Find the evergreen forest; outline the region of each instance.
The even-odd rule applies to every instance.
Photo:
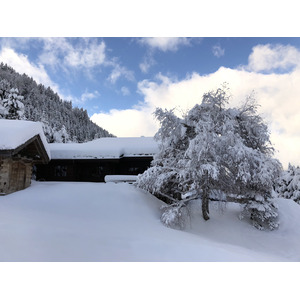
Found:
[[[49,87],[39,84],[32,78],[25,74],[19,74],[12,68],[6,64],[0,63],[0,118],[13,119],[21,119],[42,122],[45,135],[49,143],[58,142],[75,142],[80,143],[103,137],[114,137],[108,131],[98,126],[90,120],[87,111],[82,108],[73,107],[71,101],[65,101]]]

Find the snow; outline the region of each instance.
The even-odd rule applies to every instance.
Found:
[[[137,176],[135,175],[106,175],[104,178],[104,180],[106,183],[111,182],[116,182],[114,183],[121,182],[135,182],[137,180]]]
[[[0,150],[10,150],[15,149],[25,143],[30,139],[36,135],[39,134],[49,158],[50,158],[50,150],[44,134],[42,128],[42,124],[38,122],[27,121],[21,120],[14,120],[0,119]]]
[[[65,144],[61,143],[57,143],[49,144],[52,159],[96,159],[113,158],[111,159],[119,158],[122,156],[126,157],[139,156],[152,156],[158,152],[158,148],[157,144],[152,137],[140,137],[136,138],[102,138],[98,139],[88,142],[79,144],[77,143],[69,143]]]
[[[300,206],[293,201],[281,198],[276,200],[279,207],[280,227],[273,231],[258,231],[245,219],[239,221],[240,205],[229,202],[224,212],[213,201],[210,211],[211,219],[206,222],[201,218],[201,206],[196,200],[192,203],[194,210],[191,225],[185,231],[175,230],[163,226],[160,220],[162,202],[153,196],[129,184],[123,183],[110,183],[34,182],[29,188],[0,198],[0,261],[86,261],[112,261],[117,262],[124,261],[300,261]]]

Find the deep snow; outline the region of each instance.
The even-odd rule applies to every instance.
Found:
[[[122,157],[145,156],[152,156],[158,152],[158,145],[153,137],[133,137],[127,138],[123,137],[119,138],[114,138],[111,137],[107,138],[101,138],[91,141],[84,143],[53,143],[49,144],[52,159],[75,159],[118,158]]]
[[[33,182],[30,188],[0,198],[0,261],[142,261],[300,261],[300,206],[290,200],[278,199],[280,219],[280,229],[269,232],[260,231],[252,227],[248,221],[238,219],[240,208],[238,204],[228,203],[223,214],[214,202],[211,206],[211,219],[206,222],[202,220],[199,203],[193,203],[194,209],[191,226],[184,231],[174,230],[163,226],[160,220],[161,201],[129,184],[123,183],[87,183]]]

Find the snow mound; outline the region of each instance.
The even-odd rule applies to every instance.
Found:
[[[239,221],[240,206],[229,202],[224,212],[214,203],[211,207],[211,219],[205,223],[200,214],[200,205],[195,200],[191,226],[185,231],[175,230],[165,227],[160,220],[162,202],[153,196],[129,184],[122,183],[116,184],[111,183],[33,182],[32,186],[24,190],[0,198],[0,261],[124,261],[300,261],[300,206],[291,200],[277,199],[281,223],[279,229],[270,232],[256,230],[247,220]]]

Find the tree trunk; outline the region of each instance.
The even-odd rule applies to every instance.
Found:
[[[202,196],[202,214],[205,221],[209,220],[209,200],[208,193],[207,189],[205,189]]]
[[[206,170],[204,174],[203,181],[204,183],[202,187],[202,214],[205,221],[209,220],[209,180],[208,171]]]

